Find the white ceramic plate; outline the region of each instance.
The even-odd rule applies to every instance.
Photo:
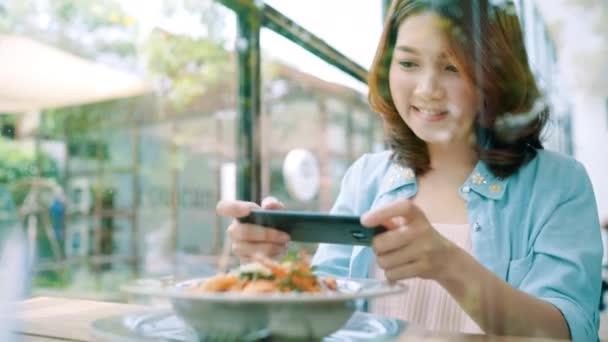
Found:
[[[91,333],[95,340],[101,342],[157,342],[161,341],[186,342],[193,342],[198,341],[196,334],[170,310],[159,310],[136,313],[132,313],[102,318],[94,321],[91,326]],[[356,312],[342,329],[329,336],[323,338],[322,342],[370,342],[393,341],[410,327],[408,323],[397,319],[393,319],[362,312]]]

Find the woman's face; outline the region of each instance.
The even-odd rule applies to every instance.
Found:
[[[474,118],[479,106],[476,97],[476,89],[472,82],[461,74],[447,53],[449,46],[442,25],[442,19],[434,13],[426,12],[411,16],[404,20],[399,27],[389,73],[390,90],[394,105],[404,121],[418,137],[429,144],[442,144],[467,141],[471,136]]]

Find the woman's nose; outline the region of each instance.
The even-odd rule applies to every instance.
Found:
[[[416,89],[416,95],[426,99],[440,99],[443,95],[443,90],[440,84],[439,79],[439,75],[434,71],[426,71],[420,75]]]

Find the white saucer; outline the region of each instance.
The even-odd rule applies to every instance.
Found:
[[[115,316],[96,320],[91,324],[92,334],[96,341],[107,342],[194,342],[206,341],[205,337],[197,338],[196,334],[169,310],[149,311]],[[382,317],[368,313],[356,312],[342,329],[323,339],[323,342],[354,342],[383,341],[396,341],[398,336],[404,332],[408,324],[404,321]],[[273,341],[264,330],[238,340],[245,341]]]

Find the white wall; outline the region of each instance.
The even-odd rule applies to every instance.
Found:
[[[606,98],[597,94],[591,94],[584,92],[578,92],[573,98],[573,127],[574,149],[575,157],[584,164],[589,174],[594,187],[598,204],[598,208],[601,220],[608,220],[608,113],[606,113]]]

